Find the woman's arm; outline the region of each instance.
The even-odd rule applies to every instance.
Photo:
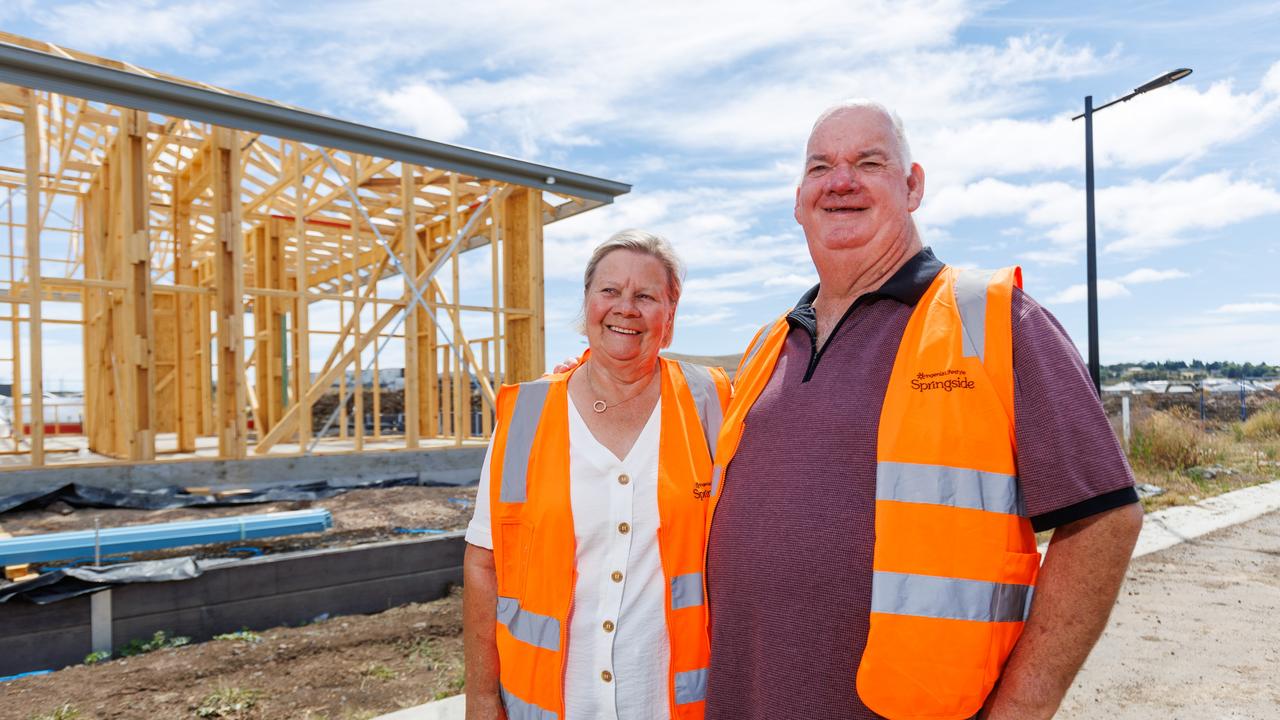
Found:
[[[464,559],[463,608],[464,622],[464,652],[466,667],[466,720],[505,720],[499,692],[499,661],[495,636],[497,585],[493,551],[468,543]]]

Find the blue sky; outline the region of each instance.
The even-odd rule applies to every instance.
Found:
[[[361,3],[87,1],[48,2],[8,1],[0,9],[1,29],[346,118],[633,183],[633,192],[612,205],[547,227],[547,347],[551,360],[577,352],[584,342],[572,329],[580,301],[580,273],[591,247],[619,228],[641,227],[668,235],[690,268],[672,350],[698,354],[738,353],[752,331],[784,309],[816,279],[791,209],[806,131],[819,110],[843,97],[871,96],[898,108],[926,180],[925,202],[916,217],[924,239],[946,262],[972,266],[1023,265],[1026,289],[1055,313],[1082,348],[1085,340],[1083,126],[1070,121],[1090,92],[1099,105],[1174,67],[1193,67],[1191,78],[1100,113],[1096,118],[1102,362],[1198,358],[1280,363],[1280,47],[1280,3],[859,1],[752,2],[540,3],[498,1],[466,4],[397,0]]]

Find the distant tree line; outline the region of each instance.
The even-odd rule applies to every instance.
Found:
[[[1272,378],[1280,376],[1280,366],[1266,363],[1239,363],[1228,361],[1217,361],[1205,362],[1194,358],[1190,363],[1185,361],[1141,362],[1117,363],[1101,367],[1103,382],[1124,380],[1139,381],[1188,379],[1196,380],[1208,377],[1215,377],[1236,379]]]

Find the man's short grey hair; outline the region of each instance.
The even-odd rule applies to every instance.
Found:
[[[595,248],[587,264],[584,276],[584,296],[589,291],[599,264],[604,257],[617,250],[628,250],[652,256],[661,263],[667,273],[667,293],[673,305],[677,304],[681,295],[685,270],[683,264],[668,241],[660,235],[637,229],[626,229],[615,234]]]
[[[822,112],[815,121],[811,129],[810,137],[819,126],[834,115],[848,110],[859,109],[867,109],[879,112],[890,120],[894,134],[900,149],[900,161],[905,174],[910,174],[912,159],[910,148],[901,118],[895,111],[878,101],[866,98],[851,98],[831,106]]]

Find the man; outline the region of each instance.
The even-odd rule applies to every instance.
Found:
[[[912,218],[924,194],[924,171],[912,161],[897,117],[879,104],[856,100],[823,113],[810,134],[795,209],[820,280],[785,317],[760,332],[744,358],[717,449],[706,573],[712,647],[706,706],[707,720],[910,717],[1016,719],[1050,718],[1106,623],[1143,519],[1130,472],[1073,345],[1050,314],[1021,292],[1016,269],[982,274],[945,267],[923,246]],[[1033,531],[1054,530],[1042,567],[1038,567]]]

